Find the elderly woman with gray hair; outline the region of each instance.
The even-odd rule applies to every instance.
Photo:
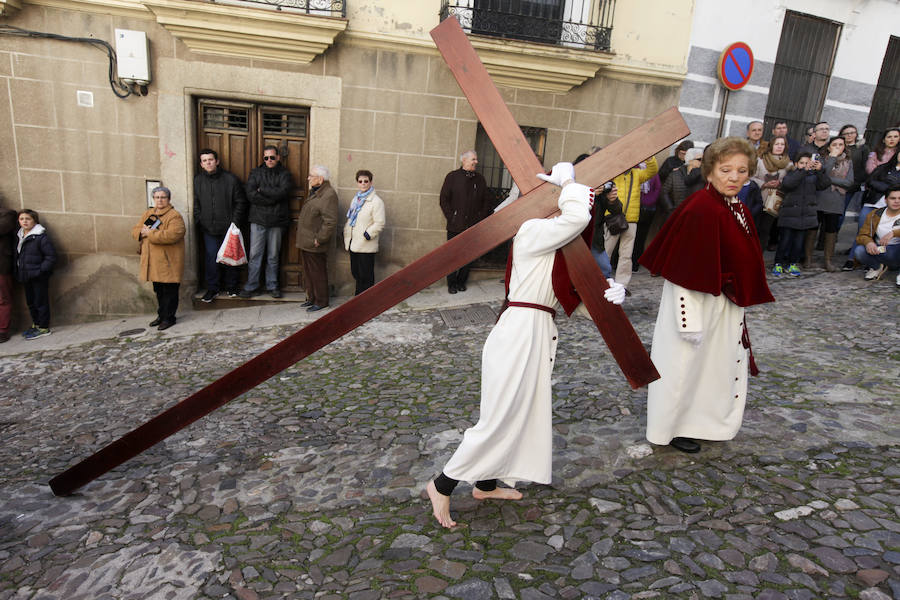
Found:
[[[152,190],[154,207],[145,211],[138,222],[132,229],[132,237],[139,242],[140,264],[140,280],[152,282],[158,303],[158,316],[148,325],[157,327],[161,332],[175,324],[179,298],[179,289],[184,267],[186,227],[182,215],[171,205],[171,193],[168,188],[159,186]]]
[[[329,182],[330,173],[327,167],[316,165],[310,168],[308,179],[309,185],[309,195],[302,207],[299,217],[296,245],[301,251],[303,273],[306,292],[306,300],[307,312],[315,312],[329,305],[329,291],[327,273],[327,254],[335,229],[338,217],[338,195]]]

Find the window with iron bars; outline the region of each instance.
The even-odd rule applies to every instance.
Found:
[[[455,15],[466,32],[474,34],[599,51],[609,51],[615,4],[615,0],[443,0],[440,15],[442,20]]]
[[[475,150],[478,157],[477,171],[485,177],[491,199],[491,205],[492,209],[506,199],[513,185],[513,180],[483,127],[479,122],[476,132]],[[547,128],[520,126],[523,134],[537,157],[539,162],[543,163],[544,154],[547,136]],[[508,251],[509,242],[505,242],[475,261],[475,266],[481,268],[505,268]]]
[[[337,17],[346,18],[346,4],[345,0],[215,0],[216,2],[224,4],[245,4],[269,6],[278,11],[333,17]]]

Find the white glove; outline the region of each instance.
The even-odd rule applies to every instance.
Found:
[[[679,332],[683,340],[690,343],[697,348],[701,344],[703,335],[702,332]]]
[[[545,181],[563,188],[563,184],[568,181],[575,181],[575,175],[573,163],[561,162],[553,166],[550,176],[543,173],[538,173],[537,177]]]
[[[616,282],[612,277],[606,280],[609,284],[609,287],[604,292],[605,299],[611,303],[618,305],[622,304],[626,296],[625,286]]]

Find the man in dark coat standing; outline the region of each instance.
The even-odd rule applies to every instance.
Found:
[[[202,233],[205,251],[205,264],[206,292],[201,301],[211,303],[223,287],[233,298],[239,293],[238,268],[217,263],[216,257],[231,223],[240,227],[247,216],[247,201],[243,186],[236,176],[219,166],[219,159],[216,151],[206,148],[199,152],[201,170],[194,178],[194,201],[193,210],[194,220]]]
[[[303,205],[299,218],[296,245],[301,251],[303,271],[307,297],[306,302],[301,306],[306,306],[308,312],[314,312],[329,306],[329,292],[327,272],[327,256],[338,218],[338,196],[329,181],[330,174],[326,166],[316,165],[311,168],[308,178],[310,189],[309,196]]]
[[[460,156],[462,166],[446,175],[440,194],[440,205],[447,222],[447,239],[449,240],[481,220],[487,215],[490,209],[487,185],[483,176],[475,171],[478,162],[475,150],[468,150]],[[471,264],[467,264],[447,276],[448,292],[452,294],[466,290],[466,284]]]
[[[258,294],[262,265],[265,258],[265,286],[273,298],[281,298],[282,294],[278,282],[281,244],[283,235],[290,223],[290,214],[289,201],[294,185],[289,171],[281,165],[279,151],[274,145],[264,147],[263,164],[253,169],[247,183],[247,194],[250,204],[249,217],[251,232],[248,279],[239,296],[245,299]]]
[[[12,309],[12,298],[14,251],[18,226],[17,214],[15,210],[0,206],[0,343],[8,341]],[[0,203],[4,202],[4,198],[0,197]]]

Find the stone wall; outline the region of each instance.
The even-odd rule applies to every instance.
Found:
[[[150,312],[156,307],[151,288],[137,280],[138,255],[130,231],[147,205],[145,180],[159,180],[172,189],[174,206],[192,222],[191,184],[195,168],[195,97],[206,96],[311,107],[310,163],[330,166],[344,214],[355,191],[354,174],[361,167],[374,172],[376,188],[387,204],[387,222],[375,273],[381,279],[445,242],[444,221],[438,206],[438,195],[445,173],[457,167],[460,152],[474,147],[477,121],[446,66],[432,47],[382,48],[343,37],[310,64],[291,64],[259,58],[237,58],[194,53],[151,19],[98,14],[27,5],[9,22],[18,27],[75,36],[92,36],[112,41],[115,27],[146,31],[150,40],[153,77],[148,96],[117,99],[108,87],[106,54],[88,45],[0,35],[0,77],[7,84],[0,93],[0,135],[10,142],[0,145],[0,189],[10,207],[38,209],[60,252],[61,261],[51,281],[51,301],[54,324]],[[501,86],[500,91],[520,125],[548,128],[545,165],[574,158],[594,145],[604,145],[677,102],[679,81],[601,72],[564,95]],[[333,282],[341,295],[353,291],[348,258],[339,239],[330,262]],[[196,290],[197,235],[190,231],[183,293],[185,299]],[[94,107],[77,106],[76,91],[92,91]],[[25,320],[24,299],[18,303],[20,326]]]

